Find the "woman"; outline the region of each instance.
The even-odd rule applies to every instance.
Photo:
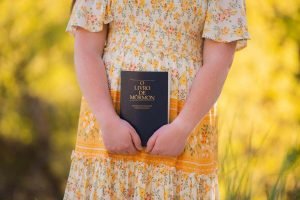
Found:
[[[173,0],[161,1],[77,0],[74,5],[67,29],[75,37],[75,68],[82,95],[81,107],[76,144],[71,156],[72,163],[63,199],[203,199],[218,199],[217,156],[217,101],[233,60],[235,51],[244,48],[249,37],[243,0]],[[163,126],[153,133],[147,144],[147,148],[142,147],[138,134],[130,124],[119,117],[120,83],[120,69],[140,71],[169,71],[171,75],[170,123]]]

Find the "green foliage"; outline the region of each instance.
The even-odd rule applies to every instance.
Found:
[[[300,158],[300,147],[297,147],[289,149],[283,162],[280,169],[279,174],[276,181],[271,190],[269,194],[268,192],[268,199],[272,200],[275,199],[282,199],[284,196],[286,191],[287,177],[288,173],[294,169],[297,164],[299,164]],[[300,194],[298,193],[299,194],[295,194],[298,198]],[[291,197],[295,199],[297,198],[293,197]]]

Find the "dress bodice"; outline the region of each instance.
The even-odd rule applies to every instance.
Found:
[[[244,48],[249,37],[247,29],[246,11],[245,7],[244,0],[143,0],[77,0],[66,30],[74,34],[78,26],[92,32],[97,32],[103,30],[103,24],[109,24],[109,30],[103,57],[108,75],[109,87],[113,90],[119,90],[120,86],[120,70],[124,69],[129,70],[158,70],[171,72],[171,97],[174,98],[184,100],[187,95],[197,71],[202,64],[203,40],[207,38],[220,42],[226,42],[237,41],[237,50]]]

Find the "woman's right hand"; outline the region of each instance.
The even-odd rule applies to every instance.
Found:
[[[139,136],[135,129],[125,120],[121,119],[118,115],[114,117],[108,117],[108,118],[105,122],[101,123],[101,133],[103,140],[105,146],[108,151],[112,153],[125,154],[133,154],[137,153],[137,150],[142,150],[141,141]]]
[[[141,145],[140,138],[132,126],[126,121],[121,119],[114,108],[110,92],[110,88],[108,84],[109,80],[107,76],[105,64],[102,58],[103,56],[104,50],[108,32],[108,25],[103,25],[103,31],[91,32],[81,27],[77,29],[75,37],[75,46],[74,53],[76,72],[81,90],[91,110],[95,115],[96,119],[99,123],[101,129],[100,133],[103,139],[105,146],[109,152],[118,153],[135,153],[138,147],[138,150]]]

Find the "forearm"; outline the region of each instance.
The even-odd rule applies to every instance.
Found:
[[[199,68],[195,77],[189,93],[184,105],[179,115],[175,118],[174,123],[180,124],[183,128],[185,134],[189,134],[197,124],[207,113],[216,101],[220,95],[224,84],[230,69],[233,59],[236,43],[218,43],[210,40],[206,40],[204,47],[203,56],[204,61],[203,66]]]
[[[79,85],[84,97],[96,118],[98,122],[102,123],[106,123],[107,119],[116,116],[117,114],[114,109],[109,90],[105,68],[102,58],[97,54],[93,52],[88,53],[80,51],[75,54],[75,60],[76,72]]]
[[[186,100],[183,108],[175,120],[177,123],[177,121],[184,126],[188,133],[192,131],[192,130],[196,125],[205,115],[217,100],[221,92],[224,83],[228,73],[228,68],[219,68],[215,66],[204,66],[199,69],[195,78],[192,85],[189,95]]]

